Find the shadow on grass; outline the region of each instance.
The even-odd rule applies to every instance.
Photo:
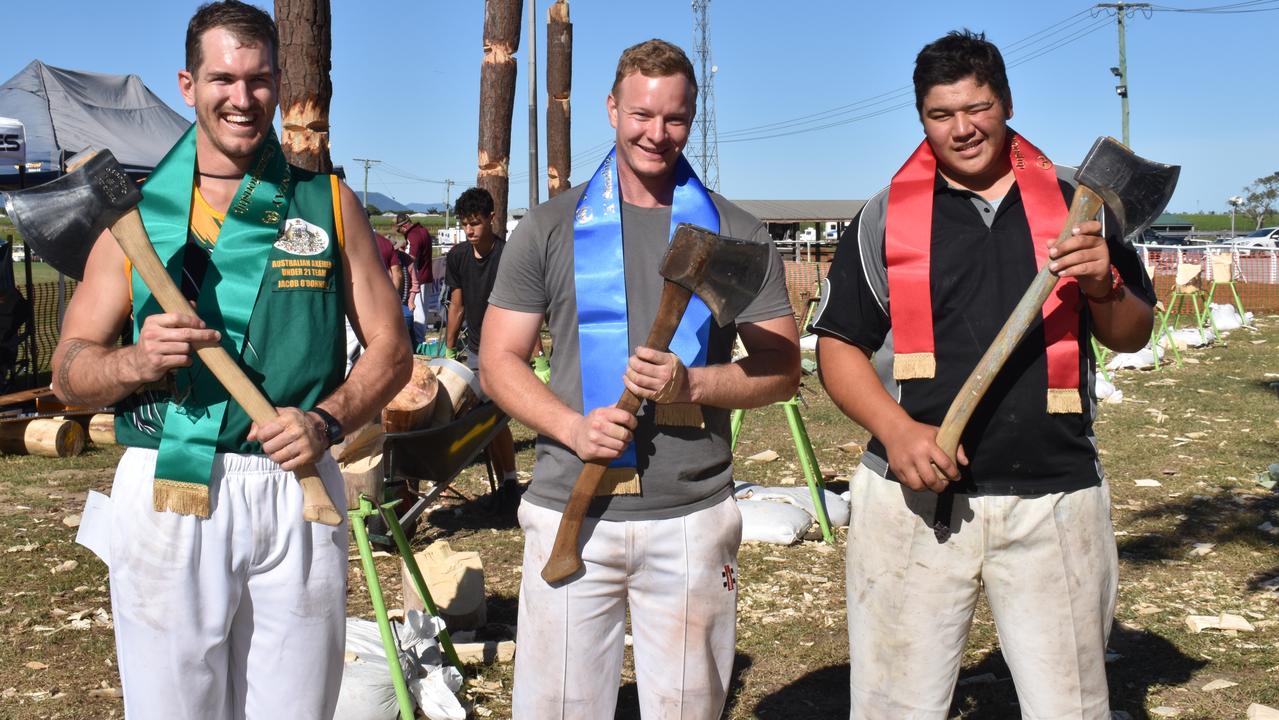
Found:
[[[641,720],[637,683],[631,680],[620,688],[615,716],[616,720]],[[749,655],[737,652],[735,656],[729,686],[729,693],[724,710],[721,717],[729,716],[736,704],[737,695],[735,691],[741,689],[741,675],[752,666],[753,662]],[[810,716],[804,717],[825,717],[824,715]]]
[[[1151,687],[1183,684],[1206,664],[1205,660],[1184,655],[1171,642],[1151,632],[1124,630],[1116,625],[1111,635],[1109,648],[1122,656],[1107,666],[1111,709],[1125,711],[1135,720],[1150,720],[1145,701]],[[848,717],[850,707],[848,688],[849,665],[844,663],[812,672],[760,701],[754,709],[754,715],[762,720],[775,720]],[[961,673],[948,717],[980,718],[984,720],[1018,720],[1021,715],[1011,674],[1000,652],[997,648],[975,664],[967,665]]]
[[[1279,543],[1279,538],[1257,528],[1266,521],[1279,526],[1279,493],[1237,495],[1219,490],[1215,495],[1197,495],[1187,498],[1179,498],[1136,512],[1130,520],[1152,520],[1164,528],[1164,532],[1129,535],[1119,538],[1118,549],[1123,560],[1135,563],[1149,563],[1174,559],[1183,559],[1195,543],[1240,544],[1250,549],[1266,549]],[[1257,589],[1251,584],[1264,582],[1268,577],[1257,575],[1250,582],[1249,589]]]

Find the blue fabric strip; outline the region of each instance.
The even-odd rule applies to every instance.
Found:
[[[584,414],[598,407],[613,405],[625,390],[622,380],[631,350],[642,338],[632,342],[628,332],[621,208],[621,194],[616,171],[616,151],[615,147],[603,161],[587,185],[576,208],[574,220],[574,255],[575,293],[578,312],[582,405]],[[679,223],[688,222],[719,232],[719,216],[710,195],[682,155],[677,162],[670,228],[671,237]],[[711,319],[710,310],[698,297],[693,296],[669,348],[689,367],[705,366]],[[634,443],[610,467],[636,467]]]

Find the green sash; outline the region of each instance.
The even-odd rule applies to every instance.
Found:
[[[220,332],[223,346],[234,357],[239,357],[250,318],[257,299],[267,261],[292,197],[292,174],[273,130],[263,143],[248,175],[242,180],[223,223],[200,289],[196,312],[207,326]],[[169,403],[156,465],[153,496],[155,510],[209,517],[209,483],[217,443],[230,395],[197,357],[191,367],[178,370],[176,381],[177,391]],[[196,158],[196,124],[192,126],[155,169],[143,187],[143,199],[139,207],[150,240],[175,282],[181,287],[183,260],[187,247]],[[135,329],[151,314],[164,312],[135,271],[132,277]]]

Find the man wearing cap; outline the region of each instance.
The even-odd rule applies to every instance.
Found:
[[[1151,335],[1153,293],[1136,252],[1117,235],[1118,222],[1083,221],[1058,243],[1073,193],[1072,171],[1055,165],[1027,139],[1006,125],[1014,109],[1002,56],[984,36],[965,31],[943,36],[918,53],[914,75],[916,102],[925,137],[885,190],[869,200],[838,246],[815,323],[821,380],[839,409],[873,434],[853,479],[847,566],[852,718],[871,720],[947,718],[978,594],[986,594],[1024,718],[1110,718],[1104,655],[1115,604],[1118,562],[1105,483],[1096,449],[1090,336],[1122,352],[1140,349]],[[1042,266],[1063,278],[1032,328],[995,379],[963,433],[958,465],[936,444],[937,431],[948,407]]]
[[[432,265],[433,257],[433,239],[428,229],[413,220],[408,213],[400,212],[395,216],[395,228],[405,241],[405,251],[412,260],[412,278],[417,287],[410,293],[407,305],[415,319],[421,318],[422,328],[414,326],[413,335],[414,344],[420,341],[425,330],[425,315],[428,304],[426,295],[435,279]]]

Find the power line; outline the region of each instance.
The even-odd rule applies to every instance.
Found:
[[[368,206],[368,174],[371,166],[381,163],[380,160],[357,158],[353,158],[354,160],[363,164],[364,172],[363,203],[366,209]]]

